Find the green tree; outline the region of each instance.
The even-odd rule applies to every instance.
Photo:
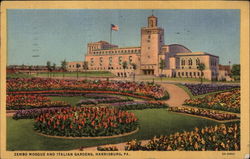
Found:
[[[133,71],[133,81],[135,81],[135,70],[137,69],[137,65],[134,63],[130,64],[132,65]]]
[[[197,67],[197,68],[200,72],[201,85],[203,81],[203,80],[202,76],[203,78],[203,72],[205,69],[205,65],[203,63],[199,63]]]
[[[65,77],[65,73],[67,64],[66,60],[62,60],[64,61],[61,61],[61,69],[63,73],[63,79]]]
[[[52,71],[53,75],[54,77],[54,73],[56,70],[56,65],[57,64],[53,63],[52,68],[53,73]]]
[[[163,74],[162,75],[163,70],[166,66],[166,64],[165,60],[161,59],[160,60],[159,67],[161,70],[161,74],[160,77],[162,82],[162,78]]]
[[[80,64],[76,64],[77,72],[77,80],[79,76],[79,68],[82,66]]]
[[[124,78],[125,76],[125,71],[128,67],[128,65],[127,61],[123,61],[122,66],[122,67],[124,70]]]
[[[48,77],[50,77],[51,66],[51,62],[49,61],[47,61],[46,65],[48,72]]]
[[[87,74],[88,66],[88,62],[86,61],[84,61],[83,66],[83,68],[85,72],[85,80],[87,78]]]
[[[232,67],[231,72],[231,76],[230,74],[231,78],[234,78],[234,80],[240,80],[240,64],[234,64]]]

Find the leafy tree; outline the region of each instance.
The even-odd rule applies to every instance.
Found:
[[[233,80],[240,80],[240,64],[235,64],[232,66],[231,73],[231,77],[235,79]]]
[[[66,60],[62,60],[64,61],[61,61],[61,69],[63,72],[63,78],[64,78],[67,64]]]
[[[55,73],[56,68],[56,64],[54,62],[53,64],[52,69]],[[53,75],[54,77],[54,72]]]
[[[29,74],[31,74],[32,67],[31,64],[28,68],[29,70]]]
[[[23,63],[21,66],[21,69],[24,69],[25,67],[25,65]]]
[[[82,66],[80,64],[76,64],[77,72],[77,78],[78,80],[79,74],[78,75],[79,72],[79,68]]]
[[[166,64],[165,60],[161,59],[160,60],[159,67],[161,70],[161,75],[160,76],[162,82],[162,74],[163,70],[166,66]]]
[[[135,70],[137,69],[137,65],[134,63],[131,64],[134,71],[133,74],[133,81],[135,81]]]
[[[124,78],[125,76],[125,71],[128,67],[128,65],[127,61],[123,61],[122,66],[122,67],[124,70]]]
[[[203,72],[205,69],[205,65],[203,63],[199,63],[197,67],[197,68],[200,72],[201,85],[203,81],[203,80],[202,76],[203,78]]]
[[[83,66],[83,68],[85,72],[85,79],[86,79],[88,67],[88,62],[86,61],[84,61]]]
[[[51,62],[49,61],[48,60],[46,64],[47,66],[46,65],[48,72],[48,78],[50,76],[51,66]]]

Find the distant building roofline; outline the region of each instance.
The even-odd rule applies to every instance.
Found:
[[[176,53],[177,56],[191,56],[194,55],[192,56],[206,55],[213,56],[219,58],[219,56],[217,56],[204,52],[193,52],[189,53]]]

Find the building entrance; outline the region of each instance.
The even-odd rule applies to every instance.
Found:
[[[154,75],[154,70],[149,69],[147,70],[143,70],[143,74],[146,75]]]

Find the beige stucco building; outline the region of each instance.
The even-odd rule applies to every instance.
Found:
[[[148,17],[148,26],[141,28],[141,46],[136,47],[132,47],[120,48],[116,45],[111,44],[105,41],[100,41],[87,44],[87,53],[84,60],[88,62],[88,69],[91,71],[109,71],[117,76],[124,76],[128,77],[133,75],[133,73],[143,75],[153,75],[158,76],[162,74],[168,77],[183,77],[198,78],[201,76],[201,72],[197,68],[198,64],[202,62],[205,66],[205,69],[202,74],[203,77],[210,80],[215,79],[226,79],[225,75],[229,75],[225,73],[220,73],[219,66],[219,57],[205,52],[193,52],[184,46],[177,44],[166,45],[164,41],[164,29],[159,27],[158,26],[158,18],[152,15]],[[164,69],[160,69],[160,63],[161,59],[165,61],[165,65]],[[128,67],[124,71],[122,63],[125,61],[128,63]],[[137,68],[134,70],[131,64],[136,64]],[[67,66],[68,70],[72,70],[75,67],[68,67]]]
[[[66,70],[72,72],[77,71],[81,72],[84,71],[84,62],[82,61],[70,61],[72,62],[67,62],[66,66]]]

